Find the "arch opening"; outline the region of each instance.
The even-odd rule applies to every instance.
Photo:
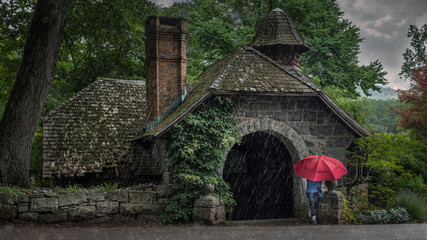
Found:
[[[232,192],[237,204],[234,209],[232,216],[233,220],[243,220],[264,219],[287,218],[294,217],[293,204],[293,176],[291,155],[285,145],[276,137],[270,132],[263,132],[259,131],[244,136],[240,145],[235,144],[228,154],[223,173],[224,179],[230,184]]]

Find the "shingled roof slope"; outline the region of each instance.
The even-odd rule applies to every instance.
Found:
[[[146,115],[145,90],[145,81],[137,81],[106,79],[98,79],[75,96],[52,111],[43,119],[43,141],[44,177],[63,176],[82,175],[86,172],[101,172],[103,167],[115,166],[123,162],[131,141],[135,135],[136,128],[144,124]]]
[[[301,38],[292,19],[284,12],[280,9],[276,8],[267,15],[261,22],[254,39],[250,45],[254,47],[262,47],[276,45],[281,45],[291,47],[299,48],[301,53],[308,51],[310,49],[304,42]]]
[[[296,93],[315,94],[319,89],[315,84],[310,81],[303,81],[297,78],[284,67],[253,48],[248,46],[244,46],[233,53],[212,65],[196,79],[194,84],[190,87],[188,96],[182,104],[173,112],[157,125],[137,138],[137,139],[156,136],[160,135],[181,120],[201,103],[211,94],[236,93],[277,94],[292,94]]]
[[[283,66],[253,48],[249,46],[244,46],[223,59],[212,65],[203,73],[197,78],[189,90],[189,95],[181,105],[161,122],[153,128],[139,136],[135,139],[147,139],[161,135],[174,125],[183,119],[212,94],[251,94],[290,96],[317,96],[340,118],[355,132],[361,137],[365,137],[373,134],[371,132],[355,120],[308,78],[300,69],[293,66]]]

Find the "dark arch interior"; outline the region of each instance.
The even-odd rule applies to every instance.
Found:
[[[230,184],[233,195],[237,203],[232,216],[233,220],[269,219],[293,217],[293,196],[292,191],[293,187],[292,166],[292,161],[289,152],[281,141],[272,135],[262,132],[258,132],[244,136],[240,145],[235,145],[228,154],[224,169],[224,179]]]

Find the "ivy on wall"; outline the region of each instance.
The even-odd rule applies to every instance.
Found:
[[[215,186],[214,196],[220,199],[225,205],[227,214],[231,214],[232,209],[235,204],[229,184],[223,180],[221,174],[218,170],[223,168],[226,160],[226,156],[225,151],[229,149],[236,143],[240,141],[241,137],[231,121],[230,116],[235,107],[230,98],[216,96],[210,99],[201,105],[197,111],[189,115],[181,122],[173,127],[169,132],[168,163],[172,170],[172,196],[168,201],[165,210],[164,216],[165,222],[171,223],[176,222],[188,222],[191,218],[195,200],[204,196],[202,189],[203,185],[210,183]]]

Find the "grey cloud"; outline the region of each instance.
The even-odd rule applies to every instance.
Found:
[[[423,0],[361,0],[338,0],[336,1],[344,13],[344,17],[360,28],[361,36],[365,39],[361,45],[361,52],[358,58],[362,64],[367,64],[378,59],[383,63],[384,70],[388,72],[386,76],[389,82],[389,86],[393,88],[408,88],[410,83],[399,78],[398,74],[400,70],[403,60],[402,54],[409,46],[410,40],[407,36],[408,29],[410,24],[415,24],[419,27],[427,22],[427,1]]]

